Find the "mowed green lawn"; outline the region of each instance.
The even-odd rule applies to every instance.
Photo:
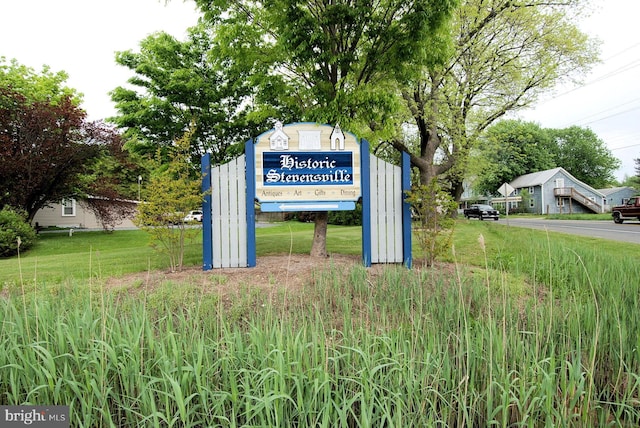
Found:
[[[118,276],[128,273],[169,268],[167,256],[151,248],[149,235],[140,230],[127,230],[110,233],[98,232],[76,232],[71,236],[66,232],[40,234],[35,246],[18,257],[0,260],[0,284],[16,283],[37,280],[57,283],[69,279],[82,281],[94,277]],[[310,251],[313,233],[313,223],[288,222],[257,228],[257,255],[286,254],[290,253],[303,254]],[[361,254],[361,228],[330,226],[327,247],[330,252],[345,254]],[[202,234],[198,233],[196,238],[187,243],[185,253],[185,266],[202,266]]]
[[[151,270],[168,269],[169,263],[166,255],[156,252],[150,245],[149,235],[139,230],[108,232],[76,232],[71,236],[65,232],[40,234],[36,246],[17,257],[0,260],[0,286],[34,281],[56,283],[71,280],[85,281],[91,278],[101,278]],[[478,243],[478,237],[483,234],[489,260],[504,264],[514,258],[528,257],[529,249],[520,245],[523,236],[547,238],[545,232],[510,227],[499,224],[461,220],[457,222],[454,237],[454,254],[450,253],[440,259],[444,261],[475,265],[485,265],[485,256]],[[279,254],[305,254],[310,252],[313,235],[313,223],[285,222],[271,224],[256,229],[258,264],[260,256]],[[637,245],[596,239],[557,234],[549,234],[553,239],[583,248],[593,248],[600,252],[610,254],[611,258],[627,258],[639,254]],[[361,227],[330,226],[327,236],[327,248],[329,253],[356,255],[362,254],[362,244]],[[197,234],[196,238],[187,243],[185,254],[185,266],[202,266],[202,234]],[[414,238],[413,258],[418,261],[422,255]]]
[[[142,231],[117,231],[109,234],[102,232],[77,232],[70,236],[66,233],[44,233],[39,235],[36,245],[18,257],[0,260],[0,277],[3,283],[22,280],[32,282],[35,278],[41,281],[58,283],[67,279],[86,280],[93,276],[113,276],[148,269],[159,269],[166,264],[149,245],[148,235]],[[196,245],[189,246],[190,263],[196,263]]]

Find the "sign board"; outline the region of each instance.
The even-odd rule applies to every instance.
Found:
[[[356,201],[361,197],[360,145],[354,135],[342,132],[339,126],[320,125],[315,123],[297,123],[284,126],[278,121],[274,129],[262,134],[256,138],[254,143],[255,159],[255,194],[263,212],[354,210]]]
[[[303,123],[284,126],[278,122],[275,128],[246,143],[245,154],[223,165],[212,166],[210,153],[203,154],[201,166],[203,200],[203,269],[256,266],[255,200],[260,201],[262,212],[353,210],[357,201],[362,199],[362,256],[365,267],[375,263],[402,263],[409,268],[412,263],[412,238],[410,205],[406,199],[406,192],[411,188],[410,175],[410,155],[403,151],[400,166],[386,162],[369,153],[369,144],[365,139],[357,140],[355,136],[343,133],[338,126]]]
[[[508,196],[515,190],[510,184],[505,182],[505,183],[502,184],[498,190],[498,191],[503,197],[507,197]]]

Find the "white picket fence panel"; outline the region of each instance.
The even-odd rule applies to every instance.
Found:
[[[246,155],[242,155],[226,164],[211,168],[211,185],[212,255],[212,268],[239,267],[247,267],[248,262],[247,253],[247,224],[246,201],[247,196],[245,170],[246,164]]]
[[[403,225],[402,212],[403,206],[402,183],[402,168],[386,162],[370,153],[370,178],[371,200],[370,218],[371,222],[371,263],[402,263],[404,255],[403,248]]]

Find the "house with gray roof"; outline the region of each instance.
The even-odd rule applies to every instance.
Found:
[[[605,195],[604,206],[606,212],[609,212],[613,206],[624,205],[630,198],[639,194],[639,191],[631,187],[613,187],[615,188],[599,189],[599,191]]]
[[[562,168],[558,168],[527,174],[518,177],[508,184],[514,189],[507,197],[491,199],[493,204],[509,202],[510,206],[516,204],[528,212],[542,214],[593,213],[600,213],[605,212],[606,194],[578,180]]]

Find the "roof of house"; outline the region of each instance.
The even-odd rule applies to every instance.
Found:
[[[537,172],[523,175],[515,178],[510,184],[514,189],[543,185],[552,179],[558,172],[562,172],[566,176],[570,178],[575,182],[592,191],[599,194],[604,197],[605,195],[601,192],[575,178],[569,173],[561,167],[551,169]]]
[[[635,189],[627,186],[625,187],[615,187],[602,189],[598,189],[599,192],[606,196],[608,196],[627,189],[633,190],[635,193]]]
[[[515,178],[510,184],[512,187],[517,188],[531,187],[534,186],[541,185],[547,182],[556,174],[560,171],[564,171],[568,175],[569,175],[563,168],[559,167],[557,168],[551,169],[528,174],[523,175]]]

